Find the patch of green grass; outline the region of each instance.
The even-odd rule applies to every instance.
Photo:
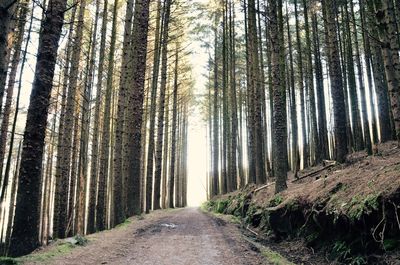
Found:
[[[363,265],[367,264],[367,260],[366,257],[359,255],[352,255],[352,250],[351,246],[347,243],[343,241],[335,241],[333,245],[331,254],[333,259],[350,265]]]
[[[280,194],[276,194],[272,200],[270,202],[270,207],[274,207],[277,206],[283,202],[283,198]]]
[[[320,232],[316,230],[317,231],[314,231],[310,233],[306,234],[305,239],[307,243],[312,243],[320,237]]]
[[[60,243],[52,247],[47,251],[45,252],[35,253],[22,257],[15,259],[18,262],[13,264],[18,264],[26,262],[40,262],[40,264],[44,264],[49,263],[55,258],[66,254],[76,247],[76,246],[72,244],[67,242],[68,243]]]
[[[263,256],[266,257],[269,262],[275,265],[293,265],[295,264],[291,262],[278,253],[268,248],[264,248],[261,253],[262,253]]]
[[[351,252],[351,248],[343,241],[338,241],[334,243],[332,251],[332,255],[336,258],[340,260],[345,260],[350,256]]]
[[[363,265],[367,264],[367,261],[365,257],[359,256],[354,257],[351,261],[350,264],[351,265]]]
[[[21,264],[21,263],[18,258],[4,257],[0,257],[0,264],[3,265],[16,265]]]
[[[236,224],[241,224],[241,218],[238,217],[234,215],[229,215],[230,222]]]
[[[123,228],[127,226],[133,222],[129,219],[125,219],[123,223],[122,221],[122,223],[117,225],[116,228]],[[139,216],[137,216],[137,217],[140,221]]]

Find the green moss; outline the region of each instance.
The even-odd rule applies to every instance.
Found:
[[[256,212],[257,212],[257,208],[254,204],[250,204],[247,210],[246,216],[244,218],[245,223],[251,223],[251,220],[253,220],[253,217]]]
[[[293,265],[295,264],[291,262],[284,258],[283,256],[276,252],[268,248],[264,248],[262,251],[262,255],[267,258],[267,260],[271,263],[275,265]]]
[[[218,213],[224,213],[229,204],[229,200],[219,200],[217,203],[215,210]]]
[[[202,204],[200,208],[204,211],[209,211],[219,213],[226,213],[228,208],[232,204],[232,200],[230,196],[228,199],[223,199],[211,200],[206,202]],[[232,213],[235,211],[231,211]]]
[[[277,206],[283,202],[283,199],[281,195],[280,194],[276,194],[272,200],[270,201],[269,205],[270,207],[274,207]]]
[[[400,242],[399,240],[395,239],[385,239],[383,243],[383,248],[384,246],[385,251],[390,251],[395,249],[399,246]]]
[[[351,220],[355,221],[360,219],[362,215],[366,214],[367,215],[371,213],[373,211],[378,209],[379,207],[379,195],[375,193],[376,194],[370,194],[365,197],[358,195],[354,196],[348,206],[348,216],[349,216]]]
[[[201,204],[200,209],[204,211],[208,211],[214,207],[214,201],[210,200],[211,201],[207,201]]]
[[[76,240],[76,245],[80,246],[84,246],[87,245],[88,241],[88,239],[83,236],[79,235],[77,235],[73,238]]]

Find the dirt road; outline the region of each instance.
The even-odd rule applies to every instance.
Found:
[[[54,258],[48,261],[49,264],[115,264],[122,265],[126,264],[151,265],[216,265],[267,264],[261,254],[253,250],[250,244],[244,240],[239,230],[236,226],[221,219],[210,216],[195,208],[186,208],[181,210],[163,211],[158,211],[146,216],[144,220],[137,220],[123,227],[103,232],[89,236],[89,242],[87,246],[73,248],[71,252]],[[33,262],[28,264],[40,264]],[[38,252],[48,251],[45,249]]]

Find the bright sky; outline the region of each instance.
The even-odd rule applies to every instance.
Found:
[[[200,110],[201,107],[198,103],[196,106],[192,106],[193,110],[190,111],[189,122],[188,147],[188,188],[187,197],[189,206],[199,206],[202,202],[206,201],[206,188],[207,160],[207,153],[208,151],[206,138],[207,128]],[[193,69],[192,75],[195,80],[194,94],[200,97],[206,93],[206,80],[204,76],[208,59],[208,55],[206,50],[200,47],[200,42],[191,40],[190,49],[193,52],[191,58],[191,62]],[[208,2],[208,0],[195,0],[192,2],[203,3]],[[201,100],[201,98],[195,98]]]

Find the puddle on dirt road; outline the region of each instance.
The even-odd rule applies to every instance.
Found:
[[[175,229],[179,226],[177,224],[171,223],[156,223],[158,224],[153,224],[144,228],[141,228],[136,231],[136,235],[140,236],[145,235],[145,234],[150,235],[154,234],[159,233],[163,230],[167,230],[168,231],[174,229]]]
[[[172,223],[164,223],[160,224],[161,227],[172,228],[173,229],[177,227],[177,225]]]

